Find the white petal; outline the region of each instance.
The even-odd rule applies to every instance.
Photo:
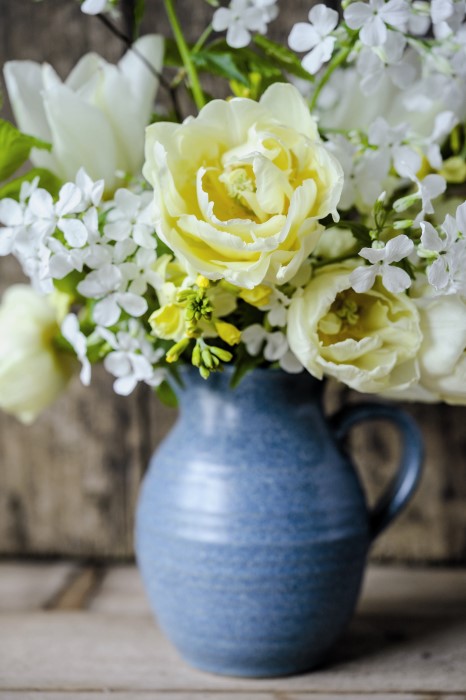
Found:
[[[53,136],[53,146],[56,157],[60,164],[60,175],[67,180],[73,180],[80,167],[84,167],[90,176],[96,180],[101,178],[105,179],[107,186],[112,187],[115,181],[115,172],[118,166],[117,157],[117,148],[111,125],[105,115],[95,106],[88,104],[79,96],[73,93],[68,87],[60,86],[48,91],[44,95],[44,103],[47,116]]]
[[[82,200],[82,194],[80,189],[74,183],[68,182],[60,189],[58,201],[56,205],[56,212],[58,216],[64,216],[71,213],[75,213],[79,211]]]
[[[442,256],[435,261],[427,270],[427,275],[429,282],[435,289],[439,290],[443,289],[447,286],[449,281],[449,277],[444,260]]]
[[[212,26],[215,32],[221,32],[228,29],[232,20],[232,13],[230,9],[224,8],[218,8],[214,13],[212,19]]]
[[[363,43],[368,46],[378,46],[383,45],[387,37],[387,27],[379,16],[374,16],[363,27],[360,32],[360,38]]]
[[[251,33],[241,24],[236,22],[229,26],[227,33],[226,40],[229,46],[233,48],[241,48],[245,47],[250,43],[251,39]]]
[[[118,395],[127,396],[133,392],[137,385],[138,381],[134,375],[128,375],[120,378],[115,381],[113,386],[114,390]]]
[[[278,361],[288,350],[288,343],[285,335],[280,331],[276,331],[270,334],[269,332],[264,350],[264,358],[270,362]]]
[[[286,372],[292,374],[297,374],[302,372],[304,368],[302,364],[290,349],[279,360],[280,367]]]
[[[432,199],[436,198],[446,190],[446,182],[444,178],[439,175],[435,175],[431,174],[426,176],[422,182],[422,188],[427,195]]]
[[[304,58],[302,62],[303,67],[312,75],[316,74],[324,63],[325,63],[331,58],[336,39],[333,37],[327,37],[309,53]]]
[[[344,11],[344,18],[346,22],[351,29],[359,29],[373,16],[372,8],[366,3],[360,2],[356,2],[349,5]]]
[[[19,128],[23,132],[38,137],[49,143],[53,140],[45,112],[41,93],[43,88],[42,66],[31,61],[12,61],[6,63],[4,69],[4,75],[8,93],[15,118]],[[31,159],[34,164],[41,167],[47,167],[57,174],[58,165],[54,156],[44,150],[32,149]]]
[[[309,15],[309,19],[315,26],[321,36],[325,36],[335,29],[338,23],[339,17],[338,12],[332,9],[321,3],[320,3],[311,8]]]
[[[51,220],[55,218],[53,199],[49,192],[43,189],[39,189],[32,193],[32,194],[28,204],[28,211],[38,218]]]
[[[68,219],[62,218],[58,223],[58,227],[63,233],[68,244],[73,248],[80,248],[84,246],[88,239],[88,232],[82,221],[75,219]]]
[[[399,29],[404,30],[409,19],[409,6],[405,0],[390,0],[380,8],[379,13],[384,22]]]
[[[464,204],[459,205],[456,211],[456,221],[459,231],[466,237],[466,202],[462,203]]]
[[[360,250],[359,255],[367,260],[373,264],[380,262],[384,260],[386,256],[386,251],[385,247],[383,248],[373,248],[365,247]]]
[[[84,386],[89,386],[91,382],[91,374],[92,376],[91,364],[87,357],[83,357],[81,360],[82,364],[82,368],[80,374],[80,380]]]
[[[134,294],[130,293],[123,293],[118,295],[118,301],[120,305],[130,316],[137,317],[142,316],[147,310],[148,306],[147,301],[143,298]]]
[[[420,226],[422,231],[421,240],[421,244],[426,250],[438,252],[442,251],[444,247],[443,243],[438,233],[431,223],[427,222],[421,222]]]
[[[414,242],[404,234],[401,234],[388,241],[385,248],[386,253],[385,260],[387,263],[398,262],[410,255],[414,249]]]
[[[98,302],[95,306],[93,312],[93,318],[96,323],[105,327],[108,326],[113,326],[119,320],[121,313],[120,308],[117,302],[114,293],[106,298]]]
[[[253,324],[245,329],[242,334],[242,340],[245,344],[248,352],[250,355],[255,356],[259,354],[262,345],[267,335],[265,329],[259,324]]]
[[[315,46],[321,41],[321,37],[317,31],[310,25],[306,23],[296,23],[293,27],[288,40],[290,48],[298,52],[304,52],[309,50]]]
[[[358,293],[363,293],[371,289],[375,281],[379,267],[374,265],[369,266],[362,266],[357,268],[350,274],[349,281],[353,289]]]
[[[105,236],[111,240],[116,241],[123,241],[130,237],[132,227],[130,221],[123,219],[109,223],[104,226],[104,232]]]
[[[107,4],[107,0],[84,0],[81,6],[81,12],[91,15],[95,15],[103,12]]]
[[[7,228],[0,228],[0,256],[5,256],[11,254],[15,240],[15,233],[13,229]]]
[[[6,226],[11,227],[23,225],[23,212],[22,208],[18,202],[9,198],[5,198],[0,201],[0,222]]]
[[[420,169],[422,161],[420,155],[408,146],[398,146],[393,149],[393,157],[395,170],[403,177],[409,177],[409,173],[418,172]]]
[[[116,350],[105,357],[104,362],[105,369],[114,376],[119,377],[124,377],[132,373],[132,366],[128,356],[124,351]]]
[[[411,279],[406,271],[405,271],[400,268],[392,266],[384,266],[382,277],[383,284],[387,290],[395,294],[401,293],[411,286]]]

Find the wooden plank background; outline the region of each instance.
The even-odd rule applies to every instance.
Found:
[[[128,557],[132,555],[133,514],[139,483],[150,454],[175,419],[175,412],[160,406],[149,390],[142,388],[129,398],[116,397],[111,391],[112,379],[103,370],[95,372],[93,386],[86,390],[76,381],[67,393],[31,427],[25,428],[9,417],[0,414],[0,555],[64,555],[82,557]],[[421,424],[426,440],[428,457],[423,482],[412,505],[393,527],[381,537],[374,550],[374,556],[388,560],[465,562],[466,556],[466,408],[415,405],[406,408]],[[0,4],[0,62],[13,59],[27,59],[50,62],[64,77],[83,53],[92,49],[115,61],[122,52],[121,44],[96,20],[82,15],[75,0],[45,0],[39,3],[28,0],[3,0]],[[398,450],[391,444],[394,434],[391,430],[372,427],[357,430],[353,439],[354,453],[371,499],[382,490],[393,472]],[[282,17],[273,30],[274,37],[285,37],[294,21],[305,18],[311,3],[307,0],[282,0]],[[179,0],[182,17],[189,17],[191,37],[196,38],[213,10],[202,0]],[[161,0],[147,0],[148,10],[144,31],[167,31]],[[21,278],[14,260],[0,260],[0,289]],[[328,409],[334,409],[346,401],[360,400],[359,396],[333,386],[327,398]],[[6,104],[2,115],[10,115]]]

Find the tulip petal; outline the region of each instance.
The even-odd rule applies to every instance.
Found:
[[[44,95],[44,103],[47,116],[53,135],[53,141],[54,151],[60,164],[60,174],[62,178],[69,181],[74,179],[76,173],[82,166],[93,180],[104,178],[107,188],[114,186],[115,180],[115,172],[117,168],[117,152],[115,140],[111,131],[108,126],[108,121],[99,109],[85,103],[67,87],[61,86],[54,89]]]

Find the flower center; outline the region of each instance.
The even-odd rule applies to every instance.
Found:
[[[364,311],[363,304],[359,303],[364,295],[358,295],[358,301],[354,298],[352,290],[348,290],[338,294],[328,312],[320,321],[318,327],[319,336],[324,344],[331,344],[342,341],[349,337],[355,337],[359,336],[358,329]]]
[[[236,168],[228,169],[219,176],[219,180],[224,184],[230,197],[238,199],[241,201],[245,192],[253,193],[255,190],[255,185],[253,180],[244,167],[238,167]]]

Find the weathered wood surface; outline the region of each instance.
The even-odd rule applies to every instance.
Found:
[[[416,570],[397,567],[371,567],[368,572],[360,605],[354,620],[326,667],[312,673],[285,679],[252,680],[225,678],[198,672],[184,664],[154,624],[135,568],[126,566],[93,569],[96,583],[90,596],[79,599],[72,593],[76,604],[65,609],[61,605],[82,574],[86,577],[93,567],[70,566],[74,573],[65,582],[56,577],[56,565],[52,565],[45,605],[30,589],[30,598],[24,595],[23,577],[34,577],[34,566],[44,582],[44,565],[19,566],[14,577],[14,564],[0,565],[0,578],[10,582],[2,587],[2,610],[0,614],[0,699],[97,698],[108,693],[113,699],[153,697],[159,700],[185,700],[197,698],[212,700],[326,700],[371,698],[381,700],[413,700],[466,699],[466,570]]]
[[[151,451],[174,420],[174,412],[159,406],[148,390],[142,389],[129,399],[116,398],[111,391],[112,379],[101,370],[96,372],[93,387],[85,390],[76,383],[32,428],[24,428],[11,418],[0,415],[0,553],[59,553],[73,555],[126,557],[132,554],[133,513],[139,482]],[[426,440],[428,456],[424,478],[418,495],[409,510],[377,543],[373,553],[382,558],[427,561],[466,560],[466,409],[443,406],[408,406],[409,411],[420,420]],[[14,58],[51,62],[64,77],[85,51],[95,50],[115,61],[122,51],[121,45],[95,19],[82,16],[75,0],[46,0],[38,4],[31,0],[3,0],[0,4],[0,63]],[[396,451],[382,433],[394,436],[386,428],[357,429],[353,442],[357,459],[371,499],[381,492],[393,472]],[[310,0],[294,0],[283,4],[282,17],[273,30],[276,36],[285,37],[295,19],[304,19],[309,8]],[[202,0],[179,0],[182,16],[189,16],[191,36],[197,36],[211,10]],[[147,2],[149,11],[144,30],[165,32],[167,28],[161,1]],[[21,276],[12,260],[0,260],[0,291]],[[334,408],[349,397],[349,392],[334,390],[330,402]]]

